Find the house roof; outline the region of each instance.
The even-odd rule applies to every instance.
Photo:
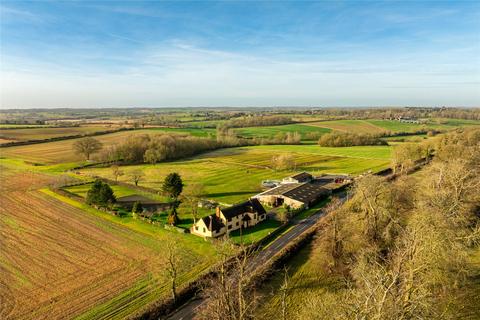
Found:
[[[312,175],[306,172],[303,172],[290,176],[290,178],[295,179],[301,181],[301,180],[310,179],[312,178]]]
[[[211,231],[218,231],[225,226],[220,218],[213,214],[202,218],[203,221],[207,227],[208,230]]]
[[[259,214],[263,214],[267,212],[265,210],[258,200],[254,198],[238,204],[237,204],[227,208],[221,209],[221,211],[226,218],[231,218],[239,215],[245,212],[256,212]]]

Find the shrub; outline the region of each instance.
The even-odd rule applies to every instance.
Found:
[[[108,207],[117,201],[116,200],[113,191],[110,186],[106,183],[102,182],[101,180],[97,179],[93,184],[91,188],[87,191],[86,202],[88,204],[95,205],[101,207]]]

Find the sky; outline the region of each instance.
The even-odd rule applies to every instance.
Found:
[[[0,54],[1,108],[96,107],[127,107],[310,106],[315,107],[344,106],[480,106],[480,1],[266,1],[262,2],[248,1],[194,1],[32,1],[26,2],[2,0],[0,4]]]

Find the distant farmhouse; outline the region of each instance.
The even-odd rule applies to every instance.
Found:
[[[420,122],[419,120],[413,117],[405,117],[401,116],[397,118],[396,119],[396,120],[401,122],[408,123],[419,124]]]
[[[242,228],[242,229],[254,226],[260,222],[266,219],[266,211],[257,199],[251,199],[242,203],[226,208],[216,207],[216,213],[203,218],[197,221],[191,228],[191,233],[205,237],[218,237],[229,233],[235,230]]]

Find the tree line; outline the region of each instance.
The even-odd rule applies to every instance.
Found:
[[[463,108],[443,107],[439,108],[421,107],[399,107],[395,108],[320,108],[302,112],[300,110],[294,113],[307,113],[307,114],[323,116],[327,118],[338,119],[394,119],[402,117],[403,118],[439,118],[458,119],[475,120],[480,120],[480,110],[477,108]]]
[[[76,141],[73,145],[73,149],[77,152],[83,154],[88,161],[94,153],[95,159],[102,162],[121,161],[128,164],[141,163],[149,163],[154,164],[162,161],[182,158],[192,156],[204,152],[223,148],[254,145],[269,144],[299,144],[301,139],[300,133],[295,132],[281,133],[272,138],[257,138],[251,139],[239,138],[232,129],[218,129],[216,138],[210,137],[206,138],[187,135],[173,134],[154,134],[132,135],[127,137],[124,142],[111,146],[105,147],[97,140],[93,138],[86,138]]]
[[[314,245],[311,257],[319,272],[319,277],[337,278],[334,292],[310,296],[297,314],[298,319],[443,319],[456,318],[460,309],[458,298],[463,286],[469,281],[470,268],[467,260],[469,251],[480,244],[480,157],[480,129],[449,133],[436,140],[434,146],[435,158],[417,177],[402,175],[392,184],[377,176],[368,176],[356,181],[351,198],[344,206],[329,213],[323,221],[321,231]],[[419,149],[411,152],[418,157]]]
[[[378,145],[388,145],[388,143],[380,138],[380,136],[372,134],[354,133],[333,131],[332,132],[322,135],[318,141],[318,144],[323,147],[344,147],[355,146]]]
[[[277,115],[267,115],[269,116],[261,115],[253,115],[239,118],[234,118],[224,123],[223,125],[229,127],[233,128],[248,127],[271,126],[290,124],[295,122],[290,117]]]

